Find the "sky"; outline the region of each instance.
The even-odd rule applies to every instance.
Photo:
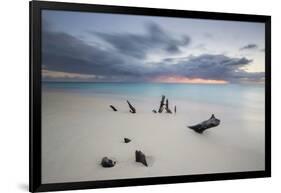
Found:
[[[264,83],[265,59],[265,24],[263,23],[181,18],[128,15],[63,11],[43,10],[42,15],[42,81],[100,82],[148,82],[225,84],[226,83]]]

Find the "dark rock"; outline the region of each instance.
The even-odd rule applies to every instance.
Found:
[[[153,113],[157,113],[157,112],[154,108],[152,111]]]
[[[146,158],[145,154],[140,151],[136,150],[135,153],[135,161],[138,162],[142,163],[143,165],[148,166],[146,159]]]
[[[218,126],[220,124],[220,120],[216,118],[215,117],[213,113],[211,117],[211,118],[196,125],[190,126],[188,127],[198,133],[202,133],[206,130],[210,128]]]
[[[130,102],[127,100],[128,106],[129,104],[130,112],[134,114],[135,112],[136,114],[136,109],[132,106]]]
[[[131,139],[127,138],[124,138],[124,142],[127,143],[131,142]]]
[[[112,160],[107,157],[103,157],[102,161],[101,162],[102,167],[108,168],[113,167],[115,166],[116,162]]]
[[[112,105],[109,106],[114,110],[112,111],[117,111],[117,109]]]

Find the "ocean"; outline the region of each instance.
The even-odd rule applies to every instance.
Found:
[[[172,99],[183,100],[188,100],[194,102],[224,105],[236,108],[243,107],[252,108],[259,110],[264,111],[265,99],[265,88],[263,84],[188,84],[166,83],[104,83],[58,82],[44,82],[42,85],[43,92],[45,91],[52,90],[64,92],[73,92],[88,95],[96,95],[116,97],[127,97],[144,98],[157,97],[159,98],[164,95]]]

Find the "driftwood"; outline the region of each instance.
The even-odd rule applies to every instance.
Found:
[[[163,94],[160,102],[160,106],[158,112],[161,113],[162,113],[163,109],[164,109],[164,105],[165,97]]]
[[[135,112],[136,114],[136,109],[132,106],[130,102],[127,100],[128,106],[129,104],[130,112],[134,114]]]
[[[171,114],[172,112],[169,108],[169,104],[168,99],[167,97],[166,102],[165,106],[167,106],[165,108],[166,112]]]
[[[145,154],[140,151],[137,151],[136,149],[135,154],[135,158],[136,160],[134,161],[142,163],[143,165],[148,166],[146,159],[146,158]]]
[[[177,110],[176,105],[174,107],[174,112],[176,115]]]
[[[131,142],[131,139],[128,138],[124,138],[124,143],[128,143]]]
[[[190,126],[188,127],[198,133],[202,133],[206,130],[210,128],[218,126],[220,124],[220,120],[216,118],[215,117],[213,113],[211,117],[211,118],[196,125]]]
[[[117,109],[112,105],[109,106],[114,110],[112,111],[117,111]]]
[[[153,113],[157,113],[157,112],[154,108],[152,111]]]
[[[101,162],[102,167],[108,168],[113,167],[115,166],[116,162],[112,160],[107,157],[103,157],[102,161]]]

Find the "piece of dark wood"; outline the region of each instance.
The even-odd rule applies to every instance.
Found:
[[[174,112],[176,115],[177,110],[176,105],[174,107]]]
[[[146,157],[144,153],[140,151],[136,150],[135,153],[135,161],[138,162],[142,163],[143,165],[148,166],[146,159]]]
[[[131,142],[131,139],[128,138],[124,138],[124,143],[128,143]]]
[[[116,166],[115,165],[116,163],[117,162],[110,159],[107,157],[103,157],[102,161],[101,162],[102,167],[108,168]]]
[[[164,108],[165,97],[163,94],[160,102],[160,106],[158,112],[161,113],[162,113],[162,112]]]
[[[165,106],[167,106],[165,108],[166,112],[172,114],[172,112],[169,108],[169,104],[168,99],[167,97],[166,102]]]
[[[134,114],[135,112],[136,114],[136,109],[132,106],[130,102],[127,100],[128,106],[129,104],[130,112]]]
[[[220,120],[216,118],[215,117],[213,113],[211,117],[211,118],[198,124],[191,126],[189,126],[187,127],[195,131],[196,132],[201,134],[206,130],[210,128],[218,126],[220,124]]]
[[[112,111],[117,111],[117,109],[112,105],[109,106],[114,110]]]
[[[157,113],[157,112],[154,108],[152,111],[153,113]]]

